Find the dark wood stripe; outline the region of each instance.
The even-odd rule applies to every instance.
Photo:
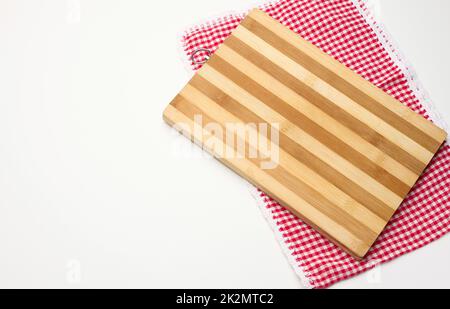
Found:
[[[381,167],[372,162],[356,150],[349,146],[307,117],[285,102],[277,96],[260,85],[248,77],[216,54],[207,64],[231,80],[239,81],[239,86],[261,101],[307,133],[348,161],[353,163],[357,168],[363,171],[403,199],[410,192],[410,187]]]
[[[402,118],[350,83],[324,66],[290,43],[284,40],[253,18],[249,17],[241,24],[246,28],[296,62],[353,100],[403,133],[434,154],[439,149],[440,145],[439,143],[411,123]]]
[[[362,91],[355,87],[350,83],[321,64],[310,57],[295,46],[284,40],[272,32],[262,24],[251,18],[247,18],[242,25],[273,46],[317,76],[328,83],[374,114],[389,123],[398,130],[418,143],[431,152],[434,153],[439,149],[440,145],[439,143],[411,123],[407,121],[390,110]]]
[[[364,139],[418,175],[422,173],[426,165],[395,144],[391,142],[364,123],[354,117],[346,111],[335,104],[312,89],[283,69],[275,64],[269,59],[253,49],[245,43],[234,37],[227,38],[226,45],[272,76],[311,103],[335,119],[339,119],[341,123],[359,135]],[[213,57],[212,60],[217,57]]]
[[[310,168],[358,202],[363,205],[382,219],[389,220],[394,212],[391,208],[380,200],[340,173],[332,167],[312,154],[306,149],[284,134],[280,132],[280,144],[283,149],[292,156]],[[197,75],[190,82],[191,85],[238,118],[243,120],[248,123],[267,123],[263,119],[259,117],[253,112],[237,102],[201,76]]]
[[[281,166],[272,170],[263,171],[284,185],[286,188],[293,192],[329,218],[338,224],[345,228],[357,238],[361,240],[367,244],[371,245],[377,237],[377,234],[342,210],[319,193],[285,169]],[[221,124],[225,132],[225,127],[222,122],[210,117],[207,112],[200,109],[186,100],[181,104],[175,104],[174,107],[190,119],[194,119],[195,115],[202,115],[204,120],[204,124],[211,123]],[[255,166],[260,166],[261,160],[246,157],[245,160],[252,162]],[[245,140],[246,150],[251,146]],[[235,149],[235,145],[227,145]],[[244,119],[242,123],[247,123]],[[355,235],[360,235],[359,237]]]

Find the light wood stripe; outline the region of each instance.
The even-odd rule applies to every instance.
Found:
[[[228,79],[208,65],[202,69],[198,74],[208,80],[225,93],[240,103],[253,111],[268,123],[279,123],[281,131],[307,148],[312,150],[313,154],[333,167],[348,178],[361,185],[366,191],[371,192],[378,198],[389,206],[394,209],[401,203],[402,198],[397,195],[354,166],[349,162],[336,154],[327,147],[319,142],[315,139],[262,102],[255,98],[232,81]]]
[[[364,257],[445,139],[446,133],[406,107],[262,12],[254,10],[233,33],[173,101],[164,113],[164,120],[172,125],[181,122],[188,125],[180,127],[188,137],[214,154],[219,160],[258,187],[357,258]],[[271,141],[254,127],[245,124],[279,124],[279,141]],[[247,128],[244,132],[237,129],[229,139],[229,123]],[[204,122],[202,126],[194,124],[195,116],[202,116]],[[274,163],[270,169],[264,164],[270,159]],[[279,156],[271,157],[278,144]]]
[[[432,138],[415,126],[389,109],[384,106],[379,104],[376,100],[354,86],[340,76],[336,74],[325,66],[323,66],[291,44],[287,42],[253,19],[249,17],[243,25],[252,32],[279,50],[304,67],[309,71],[328,83],[332,83],[335,88],[374,114],[390,123],[397,129],[414,140],[425,148],[434,153],[440,146],[439,142]]]
[[[242,176],[250,174],[254,175],[259,181],[258,185],[276,199],[287,201],[286,207],[290,208],[294,213],[310,224],[330,237],[330,239],[345,248],[352,248],[352,253],[363,257],[367,252],[367,244],[330,218],[323,214],[299,196],[286,187],[280,182],[260,169],[257,165],[253,164],[247,160],[231,159],[220,158],[219,160]],[[172,125],[176,123],[183,123],[188,124],[191,128],[191,132],[182,132],[185,134],[191,134],[194,141],[199,145],[202,138],[197,131],[193,129],[194,125],[193,121],[173,107],[169,106],[164,113],[166,122]],[[212,149],[205,148],[206,151],[210,152],[213,156],[217,156]],[[298,209],[292,209],[288,205],[298,205]],[[308,218],[316,218],[315,222],[311,222]],[[275,187],[277,193],[270,189]],[[217,139],[215,143],[221,143]],[[227,149],[227,151],[232,151],[232,149]]]
[[[436,142],[428,149],[432,152],[436,152],[442,142],[447,136],[446,132],[401,104],[393,98],[385,93],[369,82],[365,80],[342,64],[337,61],[332,61],[326,53],[320,51],[317,47],[300,37],[292,31],[284,31],[287,29],[283,25],[268,16],[260,11],[254,10],[246,21],[242,24],[267,40],[270,36],[278,47],[284,46],[283,52],[305,64],[310,62],[312,71],[318,72],[324,69],[330,72],[323,72],[322,79],[327,80],[338,78],[340,83],[335,83],[349,90],[347,93],[358,93],[358,99],[366,99],[364,100],[356,100],[361,103],[367,101],[366,107],[372,107],[372,112],[383,115],[385,117],[389,116],[393,123],[398,124],[400,128],[404,128],[406,134],[410,136],[414,136],[426,145],[430,144],[420,132],[414,132],[418,129]],[[258,26],[252,26],[253,21],[257,22]],[[391,114],[398,116],[392,119]],[[277,39],[282,39],[282,43]],[[300,60],[304,56],[304,61]],[[312,69],[314,65],[317,69]],[[351,80],[352,84],[347,83]],[[270,31],[261,31],[262,29]]]
[[[341,211],[345,212],[356,220],[360,220],[365,226],[369,228],[378,235],[385,227],[386,221],[382,219],[360,204],[306,166],[290,155],[282,149],[280,149],[280,166],[285,170],[292,169],[304,177],[298,180],[306,182],[305,184],[316,191],[313,195],[319,194],[335,205],[332,209],[338,207]],[[179,95],[187,101],[183,102],[197,107],[200,115],[207,115],[212,122],[219,123],[225,129],[227,123],[248,123],[243,119],[239,119],[191,85],[188,85]],[[271,149],[278,147],[256,130],[252,130],[252,134],[257,134],[262,141],[271,145]],[[257,145],[253,139],[248,141],[249,147],[262,151],[258,144]],[[241,134],[244,132],[237,132],[240,139],[245,141],[246,137]],[[174,104],[173,107],[179,107],[183,108],[183,104]],[[267,157],[270,155],[264,152],[263,157]],[[337,218],[338,222],[343,218]]]
[[[380,134],[403,149],[408,151],[424,164],[428,164],[434,154],[429,151],[408,137],[380,118],[370,112],[316,76],[275,48],[248,30],[244,27],[239,27],[233,32],[233,36],[239,39],[256,50],[263,50],[266,56],[275,63],[291,74],[295,76],[317,92],[327,98],[340,107],[346,110],[353,116],[363,122],[367,123],[372,129]]]
[[[370,193],[366,191],[323,161],[316,157],[306,149],[284,134],[280,132],[280,145],[284,151],[294,157],[305,165],[309,166],[328,182],[333,184],[342,191],[367,208],[373,213],[387,221],[389,221],[393,214],[393,209],[385,204]],[[190,84],[207,96],[210,100],[220,101],[220,105],[234,115],[248,121],[248,123],[264,123],[265,121],[250,110],[243,106],[238,102],[224,93],[219,89],[197,74],[191,81]]]
[[[415,158],[408,153],[373,130],[365,124],[354,117],[322,96],[282,69],[244,43],[231,36],[227,41],[227,46],[247,58],[249,62],[259,66],[262,70],[268,73],[321,110],[328,115],[342,123],[347,128],[360,135],[360,137],[386,154],[387,156],[394,157],[403,165],[415,174],[416,177],[422,173],[426,165]]]
[[[384,178],[386,182],[396,184],[400,189],[399,195],[403,196],[408,193],[410,188],[416,181],[417,175],[363,139],[357,134],[340,123],[293,91],[237,53],[226,46],[223,46],[214,59],[209,64],[224,74],[224,70],[231,71],[233,66],[240,71],[235,72],[236,80],[245,80],[240,74],[241,72],[259,84],[260,92],[264,92],[263,97],[275,104],[281,105],[280,101],[273,98],[273,94],[287,104],[294,108],[296,112],[301,113],[319,125],[323,129],[335,135],[338,140],[331,144],[336,146],[337,150],[333,149],[335,151],[343,150],[349,148],[348,151],[355,151],[358,155],[363,156],[371,161],[372,165],[368,163],[369,167],[365,170],[382,183]],[[259,87],[252,83],[244,89],[250,92]],[[220,64],[221,70],[215,65],[222,57],[226,62]],[[366,160],[358,157],[355,161],[359,163],[358,168]],[[350,147],[342,146],[342,142]],[[391,172],[394,177],[390,176],[388,172]],[[293,115],[294,113],[287,114]]]
[[[274,110],[278,111],[280,115],[305,132],[322,144],[327,146],[330,150],[349,162],[353,162],[354,166],[367,174],[399,196],[404,197],[409,191],[409,187],[405,184],[378,166],[374,164],[360,153],[349,146],[337,138],[289,105],[270,92],[265,90],[258,84],[242,75],[239,71],[230,66],[224,65],[226,62],[216,56],[215,59],[208,64],[230,80],[239,80],[242,88],[250,94]]]

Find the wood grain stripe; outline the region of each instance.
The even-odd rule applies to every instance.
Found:
[[[340,173],[328,164],[315,156],[305,148],[298,144],[285,134],[280,132],[280,144],[283,150],[303,164],[308,166],[318,174],[329,182],[335,184],[336,187],[367,208],[376,215],[388,221],[393,213],[392,208],[387,205],[373,195],[362,188],[359,185]],[[190,84],[200,91],[213,101],[219,102],[221,107],[229,111],[235,116],[245,120],[250,123],[264,123],[264,120],[253,112],[223,92],[201,76],[197,75],[191,80]]]
[[[396,209],[403,199],[400,197],[346,160],[341,157],[312,137],[304,131],[259,100],[254,97],[239,86],[209,66],[203,68],[198,74],[208,80],[225,93],[230,96],[244,106],[253,111],[268,123],[279,123],[281,131],[306,148],[311,149],[314,155],[326,162],[344,175],[362,186],[366,191],[371,192],[391,208]]]
[[[256,50],[264,50],[264,55],[279,66],[329,100],[349,113],[356,118],[368,124],[372,129],[403,149],[409,152],[420,161],[426,165],[430,161],[434,154],[417,143],[380,118],[368,111],[360,105],[325,82],[313,74],[253,33],[248,30],[244,27],[239,27],[233,33],[234,37],[239,39]]]
[[[332,83],[335,88],[377,116],[388,122],[404,134],[411,137],[415,141],[433,153],[441,146],[438,141],[429,138],[430,136],[386,107],[380,104],[376,100],[359,89],[320,63],[315,61],[305,53],[284,40],[255,20],[249,17],[243,25],[252,32],[288,56],[309,71],[328,83]]]
[[[315,74],[325,81],[332,82],[339,90],[348,95],[376,115],[387,120],[406,135],[410,136],[433,153],[437,151],[447,133],[434,125],[429,121],[399,103],[390,96],[337,61],[331,61],[330,57],[312,44],[290,31],[286,31],[285,27],[262,12],[254,11],[243,23],[243,25],[271,44]],[[347,81],[352,80],[352,85]]]
[[[356,151],[305,116],[270,92],[251,80],[246,78],[242,73],[227,64],[216,56],[214,60],[209,65],[227,77],[232,80],[238,80],[241,87],[249,93],[272,109],[277,109],[280,115],[298,127],[337,154],[349,162],[354,162],[355,167],[366,173],[401,197],[405,197],[409,191],[409,187],[405,184],[387,172],[370,161],[360,153]]]
[[[319,109],[266,73],[224,45],[209,64],[224,75],[233,80],[239,80],[241,87],[274,109],[278,109],[281,115],[299,126],[314,137],[348,160],[356,163],[357,167],[361,169],[385,185],[393,188],[394,192],[401,196],[406,196],[410,189],[417,179],[417,175],[370,144],[353,132]],[[394,175],[390,174],[389,169]]]
[[[333,119],[339,119],[340,123],[351,131],[358,134],[361,139],[363,139],[369,143],[368,150],[376,148],[390,157],[395,159],[402,165],[408,168],[413,173],[409,173],[400,167],[397,172],[406,175],[407,179],[417,179],[417,175],[421,174],[426,165],[418,160],[414,157],[373,130],[368,126],[328,100],[279,67],[247,45],[234,37],[230,37],[227,41],[227,46],[223,47],[228,47],[243,56],[254,65],[258,65],[260,69],[269,74],[309,102]],[[396,175],[406,183],[411,183],[400,176]],[[398,169],[393,166],[388,168],[391,170]]]

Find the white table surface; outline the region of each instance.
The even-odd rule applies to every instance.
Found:
[[[202,159],[188,160],[175,157],[170,150],[175,136],[161,119],[162,110],[188,80],[191,74],[182,65],[177,47],[178,36],[186,26],[233,9],[251,5],[255,1],[229,0],[154,1],[70,0],[36,1],[1,0],[0,8],[0,288],[300,288],[300,283],[288,264],[272,233],[248,192],[245,182],[215,161]],[[450,45],[450,2],[446,0],[380,0],[380,7],[383,20],[416,70],[441,112],[450,120],[448,96],[450,64],[448,53]],[[335,288],[450,288],[450,237],[446,237],[426,248],[384,266],[377,272],[338,284]]]

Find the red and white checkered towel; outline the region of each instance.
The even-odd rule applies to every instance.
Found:
[[[273,227],[292,265],[306,286],[312,288],[324,288],[369,270],[380,264],[390,261],[424,246],[450,232],[450,146],[445,144],[385,230],[364,261],[357,261],[329,241],[262,192],[256,190],[255,195],[268,221]],[[445,124],[435,111],[416,80],[416,76],[400,55],[386,32],[373,17],[364,0],[282,0],[260,7],[276,19],[412,109],[445,129]],[[189,59],[194,52],[200,49],[206,49],[214,52],[223,41],[240,22],[246,14],[231,15],[191,29],[183,37],[184,52]],[[199,69],[201,65],[192,63],[193,70]],[[200,52],[195,55],[201,60],[205,55]]]

